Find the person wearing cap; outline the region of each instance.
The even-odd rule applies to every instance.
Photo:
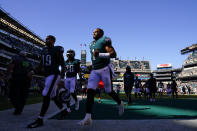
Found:
[[[128,105],[131,105],[132,103],[131,96],[131,92],[133,87],[134,81],[134,75],[131,71],[131,70],[130,66],[127,66],[126,68],[126,72],[124,74],[124,90],[126,95],[128,99]]]
[[[20,50],[19,55],[14,56],[11,62],[8,67],[7,72],[9,76],[10,74],[10,79],[9,94],[10,100],[13,105],[15,109],[13,113],[13,115],[20,115],[22,112],[26,102],[26,99],[28,95],[28,90],[30,86],[32,77],[32,66],[30,62],[28,61],[26,57],[27,53],[25,51],[21,51]]]

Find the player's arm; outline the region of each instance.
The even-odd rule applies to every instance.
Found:
[[[80,66],[80,62],[78,62],[77,67],[77,72],[81,81],[82,78],[82,75]]]
[[[97,50],[93,52],[93,54],[95,57],[99,57],[97,56],[104,58],[116,58],[117,55],[115,50],[112,45],[111,39],[110,38],[106,38],[105,40],[106,42],[105,43],[105,47],[104,47],[106,51],[106,53],[101,53],[96,49]]]
[[[64,79],[65,75],[65,70],[64,59],[63,55],[64,49],[62,48],[61,48],[59,53],[58,51],[58,59],[60,63],[61,69],[60,76],[61,74],[61,79]]]
[[[105,49],[109,54],[111,59],[112,58],[116,58],[117,55],[115,50],[112,45],[107,45],[106,47],[105,45]]]

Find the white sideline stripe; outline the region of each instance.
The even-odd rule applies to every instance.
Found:
[[[61,110],[57,110],[56,112],[50,114],[45,117],[44,116],[44,120],[51,118],[51,117],[56,115],[61,112]],[[75,103],[73,98],[71,96],[71,99],[70,106],[74,105]],[[78,100],[81,101],[82,100],[81,96],[77,96]],[[68,108],[67,107],[65,103],[64,105],[64,109]]]

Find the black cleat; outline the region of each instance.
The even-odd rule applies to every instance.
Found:
[[[27,126],[27,128],[35,128],[41,126],[43,126],[43,119],[38,118],[35,120],[36,121],[32,123]]]
[[[19,111],[15,110],[13,113],[13,115],[21,115],[21,111]]]
[[[68,114],[68,112],[65,108],[64,110],[60,112],[60,116],[59,120],[61,120],[65,119],[65,118]]]

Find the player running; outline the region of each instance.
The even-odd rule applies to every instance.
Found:
[[[96,88],[97,88],[100,81],[101,80],[102,80],[104,84],[105,92],[107,93],[118,103],[119,107],[119,115],[122,115],[124,111],[124,105],[123,101],[121,101],[119,97],[112,88],[112,83],[111,79],[113,68],[112,70],[112,66],[110,63],[110,58],[114,58],[116,57],[116,53],[112,45],[111,39],[107,37],[103,36],[104,35],[104,31],[102,29],[98,28],[94,30],[93,36],[94,40],[90,45],[90,50],[93,69],[88,80],[88,84],[87,89],[88,89],[87,94],[86,109],[86,113],[85,118],[81,121],[78,123],[81,125],[91,124],[92,120],[91,116],[92,112],[92,107],[94,103],[94,99]]]

